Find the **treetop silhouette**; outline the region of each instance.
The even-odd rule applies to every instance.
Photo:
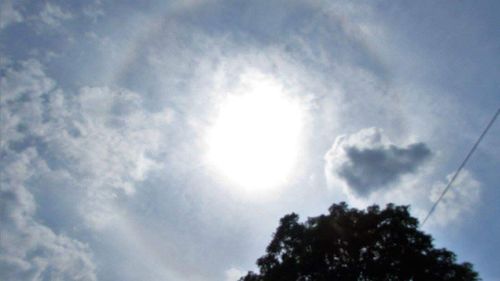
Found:
[[[432,281],[436,280],[457,281],[474,281],[480,279],[470,263],[457,263],[455,254],[445,249],[434,249],[431,236],[418,230],[418,220],[410,215],[407,206],[396,206],[389,203],[383,211],[376,205],[360,210],[348,207],[345,202],[331,205],[328,214],[310,218],[304,223],[299,222],[299,216],[294,213],[286,215],[280,220],[280,224],[266,250],[266,254],[257,260],[260,273],[250,272],[239,281],[321,281],[326,280],[379,281]]]

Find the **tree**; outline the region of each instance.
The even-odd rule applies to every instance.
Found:
[[[283,217],[267,249],[266,254],[257,260],[260,273],[250,272],[239,281],[321,281],[325,280],[368,281],[409,281],[430,281],[445,280],[462,281],[481,280],[470,263],[458,264],[454,253],[445,249],[435,249],[431,237],[418,229],[418,220],[409,215],[408,206],[396,206],[389,203],[383,211],[376,205],[368,207],[366,211],[350,208],[344,202],[330,206],[328,214],[310,218],[302,224],[297,214],[293,213]]]

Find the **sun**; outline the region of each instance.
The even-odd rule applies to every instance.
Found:
[[[303,118],[300,102],[287,94],[282,85],[274,79],[260,75],[251,75],[244,79],[240,85],[221,102],[213,125],[210,129],[207,137],[208,147],[208,160],[218,173],[233,184],[251,192],[274,188],[283,185],[288,181],[290,174],[297,162]]]

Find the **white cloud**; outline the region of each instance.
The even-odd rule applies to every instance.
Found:
[[[95,280],[95,271],[90,250],[86,245],[63,234],[58,234],[37,220],[36,205],[37,198],[29,191],[33,187],[43,191],[45,186],[37,186],[37,178],[64,175],[60,180],[84,196],[73,202],[74,213],[79,211],[89,226],[98,228],[106,225],[118,212],[112,208],[117,197],[134,194],[135,183],[144,179],[149,171],[158,165],[151,155],[157,155],[164,142],[162,137],[171,118],[169,111],[150,113],[143,108],[141,97],[137,94],[123,89],[95,88],[84,87],[74,96],[65,95],[57,86],[55,82],[46,76],[40,63],[34,60],[15,64],[4,63],[0,86],[1,93],[0,110],[2,123],[0,148],[2,153],[1,196],[2,215],[0,268],[10,280]]]
[[[2,125],[2,138],[0,138],[0,148],[3,150],[8,148],[9,142],[21,141],[24,136],[29,132],[31,134],[40,134],[44,127],[42,123],[43,115],[43,110],[41,101],[42,95],[49,92],[55,87],[55,82],[45,76],[40,63],[34,60],[29,60],[19,64],[17,69],[13,67],[5,67],[5,73],[0,79],[0,90],[2,94],[0,101]]]
[[[241,270],[237,268],[231,268],[225,271],[225,281],[236,281],[240,278],[246,274],[246,272]]]
[[[23,20],[23,16],[21,14],[13,5],[11,1],[7,0],[3,1],[0,5],[0,30],[8,26],[8,25],[20,22]]]
[[[3,83],[2,92],[7,93],[3,103],[6,110],[2,111],[3,119],[7,120],[4,133],[7,137],[2,139],[2,148],[6,148],[16,142],[21,143],[26,142],[30,138],[36,138],[38,142],[43,142],[52,162],[58,165],[58,169],[66,169],[81,189],[85,189],[88,197],[80,207],[91,225],[100,226],[110,219],[113,213],[108,203],[121,194],[131,194],[135,192],[134,183],[143,180],[147,172],[157,164],[150,157],[163,143],[161,137],[171,117],[170,112],[149,113],[142,108],[140,95],[123,89],[93,88],[83,87],[74,98],[67,98],[60,90],[54,89],[54,82],[44,76],[40,64],[35,61],[23,63],[27,70],[22,73],[11,70]]]
[[[86,245],[63,234],[57,234],[49,228],[35,219],[36,209],[36,202],[28,187],[28,183],[34,176],[51,172],[46,162],[41,158],[36,147],[32,146],[32,140],[48,131],[43,121],[46,112],[42,104],[43,96],[54,89],[54,82],[45,76],[39,63],[35,61],[26,61],[15,67],[6,68],[3,76],[0,81],[2,96],[0,103],[0,111],[2,123],[1,130],[2,136],[0,146],[2,157],[0,164],[0,206],[2,206],[0,236],[0,270],[7,280],[95,280],[95,269],[90,251]]]
[[[436,208],[429,220],[429,224],[442,227],[452,223],[456,223],[465,216],[472,213],[479,203],[481,195],[481,183],[467,170],[462,170],[461,172]],[[428,199],[432,202],[436,202],[451,178],[453,174],[449,174],[446,178],[446,181],[437,182],[433,185]]]
[[[83,10],[83,14],[91,19],[95,22],[100,18],[104,17],[105,14],[103,9],[100,0],[96,0],[95,2],[91,3],[88,4]]]
[[[50,26],[56,26],[61,24],[61,22],[72,18],[74,16],[68,11],[64,11],[62,8],[55,4],[47,2],[42,10],[39,15],[41,21]]]
[[[43,173],[49,171],[44,161],[39,158],[35,149],[31,148],[16,154],[7,152],[1,164],[0,185],[1,224],[0,233],[0,271],[6,280],[96,280],[95,271],[91,253],[88,246],[63,234],[57,234],[34,218],[36,207],[35,199],[26,186],[26,182],[36,173]]]
[[[72,137],[66,134],[53,140],[53,149],[64,147],[62,157],[67,160],[75,159],[72,168],[75,174],[85,175],[84,180],[91,198],[88,202],[91,206],[82,206],[82,211],[93,226],[101,226],[115,214],[110,209],[109,202],[122,193],[130,195],[135,192],[134,183],[143,180],[148,171],[157,166],[156,161],[152,159],[150,155],[156,155],[165,143],[162,138],[171,117],[169,112],[150,113],[144,110],[141,104],[141,98],[135,93],[124,90],[114,90],[107,88],[81,88],[76,105],[80,108],[71,118],[78,137]]]

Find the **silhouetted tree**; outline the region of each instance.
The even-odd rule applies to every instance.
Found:
[[[416,281],[459,280],[463,281],[480,280],[470,263],[457,264],[455,254],[445,249],[435,249],[432,243],[432,238],[418,229],[418,220],[410,216],[407,206],[397,206],[390,204],[382,211],[377,205],[368,207],[366,211],[349,208],[344,202],[330,206],[328,214],[310,218],[304,223],[300,223],[298,215],[293,213],[283,217],[267,249],[267,253],[256,261],[261,273],[250,272],[239,281],[321,281],[326,280],[369,281]]]

